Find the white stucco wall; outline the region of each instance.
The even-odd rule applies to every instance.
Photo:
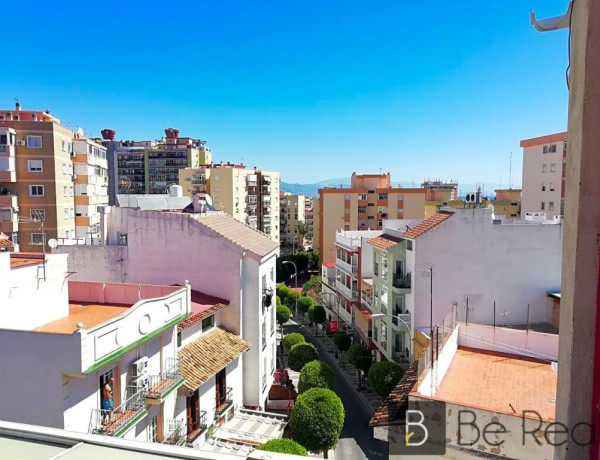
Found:
[[[469,300],[469,322],[484,324],[493,324],[493,302],[496,301],[496,314],[511,311],[504,319],[505,324],[525,324],[527,320],[527,306],[530,305],[530,322],[547,322],[546,291],[560,289],[561,273],[562,224],[492,225],[491,208],[481,209],[456,209],[454,215],[414,240],[413,251],[407,251],[407,270],[413,273],[412,293],[406,296],[407,306],[414,302],[415,326],[421,328],[430,326],[430,282],[429,273],[422,270],[433,266],[433,324],[440,324],[453,305],[457,303],[458,317],[463,322],[466,318],[466,301]],[[497,316],[497,323],[503,319]]]

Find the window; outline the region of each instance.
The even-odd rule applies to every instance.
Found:
[[[45,234],[43,233],[32,233],[31,236],[31,245],[44,245],[45,243]]]
[[[118,245],[123,246],[127,246],[128,244],[128,235],[127,233],[123,233],[119,232],[117,233]]]
[[[28,148],[42,148],[42,136],[40,135],[28,135],[26,138]]]
[[[30,185],[29,187],[29,191],[30,197],[43,197],[44,195],[44,186],[42,185]]]
[[[275,365],[276,349],[276,343],[273,343],[272,347],[271,366],[271,373],[273,373],[275,369]]]
[[[567,150],[567,141],[564,141],[563,145],[563,149],[566,150]]]
[[[28,160],[27,162],[28,168],[28,172],[43,172],[43,160]]]
[[[365,194],[358,194],[358,200],[366,201],[367,199],[367,195]]]
[[[542,167],[542,173],[546,173],[547,171],[547,164],[543,164]]]
[[[274,274],[274,268],[271,268],[270,273],[270,277],[271,281],[275,281]]]
[[[177,347],[181,347],[182,341],[182,335],[181,331],[178,331],[177,334]]]
[[[359,206],[358,209],[358,213],[366,213],[366,207],[364,206]]]
[[[214,325],[214,315],[212,315],[208,317],[203,319],[202,322],[202,330],[203,332],[210,328],[212,328]]]
[[[556,170],[556,165],[557,164],[553,163],[551,164],[550,165],[550,172],[555,172]]]
[[[18,232],[13,232],[11,236],[11,240],[15,246],[19,244],[19,236]]]
[[[554,184],[551,182],[549,185],[549,190],[551,191],[555,191]]]
[[[64,140],[61,140],[61,149],[64,153],[66,150],[66,140],[62,139]]]
[[[157,415],[151,419],[148,425],[147,436],[148,443],[149,442],[157,442],[158,434],[158,415]]]
[[[542,211],[545,210],[545,202],[541,202],[541,209]]]
[[[382,221],[380,218],[378,221],[378,226],[381,227],[382,225]]]
[[[373,216],[368,216],[368,218],[367,216],[368,220],[374,220],[375,217]]]
[[[546,187],[545,183],[542,183],[541,191],[542,189],[542,191],[546,191]]]
[[[398,195],[398,201],[403,201],[404,199],[403,195],[401,194],[402,195]]]
[[[45,209],[31,209],[30,212],[30,219],[34,221],[45,221]]]
[[[350,195],[344,195],[344,200],[346,201],[350,201]]]
[[[381,200],[387,200],[388,198],[388,194],[386,193],[381,193],[378,195],[378,199]]]
[[[548,210],[550,211],[554,211],[554,202],[550,201],[549,203],[548,201]]]
[[[63,186],[63,196],[66,197],[68,196],[68,186]]]
[[[413,242],[410,240],[406,240],[407,242],[406,248],[407,250],[411,250],[412,252],[413,246]]]
[[[262,333],[261,337],[262,343],[262,349],[264,350],[266,347],[266,340],[267,336],[266,327],[266,321],[263,321],[262,326]]]
[[[368,203],[367,205],[368,207],[372,207],[376,205],[373,203]]]
[[[70,217],[70,210],[69,208],[65,208],[64,211],[64,218],[67,219]]]

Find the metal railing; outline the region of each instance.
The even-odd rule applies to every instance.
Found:
[[[410,289],[411,287],[411,275],[412,274],[408,273],[403,276],[395,276],[393,280],[393,287],[403,289]]]
[[[232,387],[227,387],[225,392],[218,401],[216,399],[215,414],[219,415],[223,413],[232,403]]]
[[[200,411],[199,417],[193,420],[191,424],[188,428],[186,435],[188,441],[191,441],[207,429],[207,415],[206,411]]]
[[[167,358],[165,362],[165,371],[158,375],[150,375],[147,377],[149,383],[146,397],[148,398],[159,399],[181,381],[182,375],[178,360],[174,358]]]
[[[262,388],[263,390],[266,389],[267,383],[267,375],[265,374],[263,374],[262,381]]]
[[[402,326],[406,327],[406,325],[411,325],[411,317],[410,313],[405,313],[403,314],[394,314],[392,317],[392,323],[397,326]]]
[[[164,437],[163,442],[164,444],[175,445],[179,445],[187,440],[187,427],[183,419],[168,419],[167,422],[167,435]]]
[[[132,394],[122,404],[111,410],[97,409],[92,410],[89,432],[95,434],[102,434],[112,436],[116,434],[126,425],[142,412],[145,410],[145,391],[132,387],[127,387],[127,393]]]

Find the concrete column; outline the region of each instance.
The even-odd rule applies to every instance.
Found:
[[[565,218],[563,248],[562,289],[560,324],[557,409],[557,420],[571,429],[578,423],[592,421],[592,394],[595,351],[598,275],[598,247],[600,226],[600,0],[575,0],[571,21],[571,52],[567,168],[565,203]],[[590,448],[575,444],[570,437],[569,442],[557,449],[559,459],[589,459]]]

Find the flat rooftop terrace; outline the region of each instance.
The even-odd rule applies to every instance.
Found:
[[[132,305],[125,305],[101,303],[69,303],[69,316],[48,323],[32,330],[38,332],[60,334],[71,334],[78,330],[77,324],[82,323],[84,328],[88,329],[118,316],[129,309]]]
[[[536,410],[543,420],[549,422],[555,421],[555,401],[557,390],[557,376],[548,362],[526,357],[478,349],[459,347],[434,399],[469,407],[511,415],[522,416],[523,410]],[[419,396],[414,390],[410,395]]]

